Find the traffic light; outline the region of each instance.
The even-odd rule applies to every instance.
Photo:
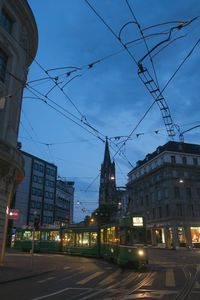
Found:
[[[34,219],[34,226],[35,230],[39,230],[40,218],[37,216],[35,216]]]

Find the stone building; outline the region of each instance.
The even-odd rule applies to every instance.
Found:
[[[109,149],[108,140],[106,139],[105,147],[104,158],[103,162],[101,166],[100,182],[99,195],[99,206],[103,204],[115,204],[117,203],[116,190],[115,168],[115,165],[114,160],[112,163],[111,161]]]
[[[34,17],[26,0],[0,0],[0,264],[4,259],[7,225],[8,220],[6,212],[10,205],[10,203],[17,186],[24,176],[23,163],[23,159],[21,154],[17,148],[18,133],[23,89],[26,81],[28,69],[36,54],[38,42],[38,35],[37,28]]]
[[[146,219],[148,232],[149,242],[160,247],[164,247],[171,248],[200,246],[200,145],[177,142],[171,141],[162,146],[158,147],[153,153],[146,155],[145,159],[138,161],[135,168],[128,174],[129,180],[128,184],[129,200],[128,211],[133,212],[142,213]]]

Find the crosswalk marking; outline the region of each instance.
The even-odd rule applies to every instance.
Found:
[[[175,287],[175,283],[174,272],[172,268],[170,268],[166,270],[165,282],[165,286],[168,287]]]
[[[104,272],[98,271],[100,272],[94,272],[96,273],[92,274],[84,279],[79,281],[78,283],[77,281],[77,284],[81,284],[81,285],[85,284],[95,278],[102,274]]]
[[[108,283],[111,283],[121,272],[121,270],[118,270],[108,276],[103,280],[101,281],[100,286],[104,285]]]

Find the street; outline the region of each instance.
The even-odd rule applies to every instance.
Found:
[[[143,299],[184,300],[182,299],[196,300],[200,298],[200,250],[178,250],[178,251],[159,249],[149,249],[150,258],[150,262],[147,268],[141,271],[125,268],[120,268],[116,265],[100,259],[94,259],[75,256],[68,256],[56,254],[35,254],[33,267],[36,268],[41,264],[50,266],[52,271],[34,277],[2,284],[0,286],[0,299],[5,300],[32,300],[49,299],[58,300],[69,299],[67,300],[99,299],[110,300]],[[9,255],[24,255],[27,259],[28,254],[19,253]]]

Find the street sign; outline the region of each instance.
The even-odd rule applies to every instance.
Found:
[[[8,216],[8,218],[14,220],[18,220],[19,219],[19,215],[20,215],[19,209],[9,209]]]

